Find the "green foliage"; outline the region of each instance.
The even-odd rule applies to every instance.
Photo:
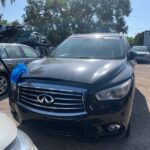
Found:
[[[144,43],[144,32],[140,33],[138,33],[135,37],[135,45],[143,45]]]
[[[28,4],[26,8],[25,9],[24,22],[28,25],[32,26],[35,30],[44,34],[51,40],[53,44],[56,44],[60,42],[65,39],[68,35],[75,33],[79,33],[102,32],[127,32],[128,28],[125,21],[124,17],[129,16],[129,15],[131,11],[130,4],[130,0],[37,0],[39,1],[32,0],[28,0]]]
[[[21,26],[20,22],[17,20],[16,20],[12,22],[8,22],[8,21],[3,19],[2,16],[2,14],[0,14],[0,25],[4,25],[5,27],[5,25],[16,26]]]
[[[0,13],[0,25],[9,25],[9,24],[6,20],[2,19],[2,15]]]
[[[134,37],[127,37],[129,43],[131,47],[135,45],[135,41]]]
[[[128,37],[129,44],[132,46],[136,46],[134,45],[139,46],[144,44],[144,32],[140,32],[142,33],[138,33],[135,37]]]
[[[10,25],[15,26],[21,26],[20,22],[17,20],[14,21],[10,23],[12,24]]]

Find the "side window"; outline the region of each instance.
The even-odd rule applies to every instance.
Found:
[[[1,58],[3,59],[7,59],[8,57],[7,53],[6,53],[5,49],[2,49],[1,54]]]
[[[6,46],[5,49],[10,59],[11,58],[23,58],[22,54],[18,46],[13,46],[15,45],[11,46]]]
[[[27,46],[21,46],[21,48],[25,55],[25,57],[30,58],[38,58],[38,55],[35,51],[35,50]]]

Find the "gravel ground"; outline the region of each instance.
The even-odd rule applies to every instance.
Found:
[[[22,128],[31,138],[39,150],[150,150],[150,87],[149,89],[150,83],[150,65],[137,65],[135,70],[136,72],[136,92],[133,111],[132,118],[131,132],[131,136],[127,139],[119,138],[120,137],[112,139],[100,139],[99,141],[91,143],[80,140],[77,140],[64,137],[58,137],[50,135],[46,135],[43,133],[30,130],[32,129]],[[0,105],[0,111],[7,113],[10,117],[10,109],[9,109],[7,96],[1,98]]]

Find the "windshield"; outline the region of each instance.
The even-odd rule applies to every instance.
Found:
[[[83,58],[88,59],[92,58],[97,59],[119,59],[124,58],[123,42],[122,41],[120,38],[113,38],[107,37],[109,38],[73,38],[65,40],[54,52],[53,57],[60,58]]]
[[[138,47],[133,47],[132,50],[135,51],[147,52],[148,50],[148,48],[144,46],[136,46]]]

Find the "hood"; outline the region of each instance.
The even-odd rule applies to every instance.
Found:
[[[103,80],[103,81],[109,78],[111,78],[116,74],[120,72],[121,70],[125,68],[126,60],[122,59],[123,60],[108,60],[88,59],[78,59],[52,58],[43,59],[31,62],[28,66],[29,71],[29,75],[28,77],[56,79],[70,81],[90,84],[95,82],[98,80]]]
[[[0,113],[0,150],[3,149],[4,149],[14,141],[17,135],[17,128],[14,122],[4,114],[2,113]]]

